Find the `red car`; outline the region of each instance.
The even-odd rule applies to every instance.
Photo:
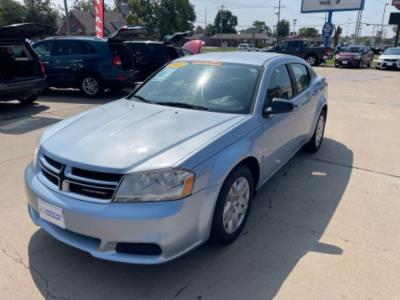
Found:
[[[355,67],[359,68],[363,66],[370,67],[373,60],[374,55],[370,48],[371,47],[360,45],[351,45],[342,49],[340,52],[336,54],[335,59],[335,67],[339,68],[340,66],[349,67]]]

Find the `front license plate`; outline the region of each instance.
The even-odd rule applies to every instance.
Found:
[[[343,64],[348,64],[348,61],[342,61]]]
[[[390,62],[386,62],[387,67],[388,66],[392,66],[392,63]]]
[[[44,200],[38,199],[38,204],[39,214],[40,218],[49,222],[62,228],[65,228],[65,223],[64,219],[63,210],[62,209],[58,207],[43,201]]]

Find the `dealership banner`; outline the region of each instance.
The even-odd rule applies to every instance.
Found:
[[[96,36],[100,38],[103,38],[104,36],[104,4],[103,0],[93,0],[94,2],[95,22],[95,28]]]
[[[344,11],[359,10],[363,10],[365,0],[302,0],[301,12],[304,13],[324,12],[335,11]]]

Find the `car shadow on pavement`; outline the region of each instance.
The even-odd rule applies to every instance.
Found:
[[[44,297],[50,298],[96,299],[272,299],[305,255],[315,252],[325,255],[341,255],[343,250],[335,245],[324,243],[323,235],[331,236],[326,231],[347,186],[352,172],[353,152],[344,145],[331,139],[325,139],[318,156],[300,152],[261,188],[253,202],[250,216],[242,234],[237,241],[226,247],[219,247],[209,244],[205,244],[194,251],[174,261],[162,265],[152,266],[141,266],[116,263],[96,259],[85,253],[63,244],[50,237],[42,229],[35,232],[29,243],[29,268],[34,282]],[[308,271],[323,275],[330,270],[323,270],[318,262],[308,265]],[[335,153],[335,158],[340,158],[340,164],[331,158],[330,153]]]
[[[111,91],[106,92],[101,96],[94,98],[85,97],[79,90],[75,89],[52,89],[54,88],[48,90],[40,97],[39,102],[57,102],[61,103],[82,104],[104,104],[108,102],[122,98],[129,94],[131,89],[124,89],[119,91],[115,91],[111,92]]]
[[[0,102],[0,122],[5,121],[11,120],[27,116],[38,114],[43,112],[49,109],[49,106],[37,103],[26,104],[22,104],[17,101],[13,101],[9,102]]]

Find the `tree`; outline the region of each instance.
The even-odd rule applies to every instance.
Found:
[[[58,29],[59,13],[55,6],[54,6],[50,0],[24,0],[25,14],[24,22],[33,23],[38,23],[47,25],[50,29],[50,33],[54,33]]]
[[[209,37],[210,36],[214,35],[215,33],[215,29],[213,25],[212,24],[208,24],[205,28],[204,31],[205,29],[205,35]]]
[[[175,32],[193,30],[194,26],[193,23],[196,18],[194,7],[188,0],[161,0],[157,1],[151,0],[128,0],[129,9],[131,13],[126,18],[128,24],[135,25],[139,25],[144,26],[150,36],[162,38],[169,34],[173,34]],[[115,9],[119,12],[121,5],[121,0],[115,0]]]
[[[283,19],[279,21],[277,28],[278,37],[287,37],[289,34],[290,28],[290,24],[288,20]]]
[[[252,23],[253,27],[256,28],[258,33],[264,32],[268,35],[272,35],[272,31],[270,27],[266,25],[265,21],[261,21],[257,20]]]
[[[205,33],[205,29],[200,25],[198,25],[195,29],[195,33],[198,34],[203,34]]]
[[[303,37],[316,37],[314,36],[318,35],[318,30],[313,27],[303,27],[299,29],[299,35]]]
[[[85,11],[91,11],[93,8],[93,0],[75,0],[72,7],[72,10]]]
[[[21,23],[24,22],[25,13],[25,9],[23,5],[16,1],[12,0],[0,0],[0,26],[4,26],[17,23]]]
[[[333,42],[335,48],[337,46],[339,42],[339,38],[342,32],[342,28],[341,26],[337,26],[335,29],[334,37],[333,38]]]
[[[220,33],[220,32],[225,33],[236,33],[236,29],[234,28],[238,25],[238,21],[237,16],[233,15],[231,11],[227,10],[220,10],[217,14],[215,18],[214,24],[214,28],[215,32]]]

